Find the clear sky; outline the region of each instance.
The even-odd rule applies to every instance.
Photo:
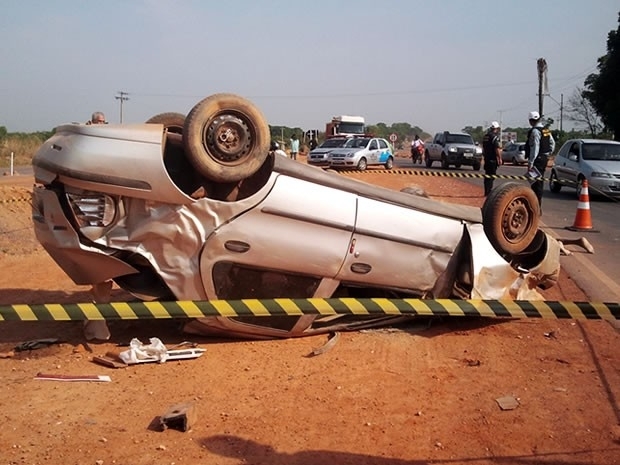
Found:
[[[120,91],[129,93],[123,105],[123,122],[142,122],[158,113],[171,111],[188,113],[199,100],[214,93],[233,92],[250,99],[263,111],[269,124],[323,130],[331,115],[364,115],[368,124],[407,122],[430,133],[445,129],[459,130],[466,126],[486,125],[497,119],[504,126],[527,127],[527,112],[538,109],[536,60],[543,56],[548,64],[549,97],[545,99],[545,114],[559,120],[561,94],[565,102],[589,73],[596,71],[597,59],[606,53],[607,34],[618,27],[618,0],[522,0],[518,1],[456,0],[260,0],[107,0],[98,2],[78,0],[0,0],[0,39],[3,51],[0,63],[0,124],[10,132],[49,130],[63,122],[86,121],[94,110],[102,110],[112,124],[120,120]]]

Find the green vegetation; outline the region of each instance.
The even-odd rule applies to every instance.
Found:
[[[598,73],[594,73],[589,75],[584,82],[585,88],[583,92],[583,97],[588,100],[606,127],[613,135],[615,140],[620,140],[620,12],[618,19],[619,25],[617,29],[608,32],[607,49],[607,54],[598,59]]]
[[[11,133],[7,131],[6,127],[0,125],[0,167],[10,167],[11,152],[13,154],[15,166],[22,166],[30,164],[33,156],[42,143],[52,135],[54,131],[42,131],[31,133]]]

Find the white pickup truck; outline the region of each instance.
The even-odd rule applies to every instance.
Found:
[[[477,171],[481,169],[482,155],[478,150],[470,134],[445,131],[436,134],[432,142],[426,144],[425,156],[426,166],[430,168],[435,161],[439,161],[442,168],[447,169],[451,164],[458,168],[464,165],[472,166],[473,170]]]

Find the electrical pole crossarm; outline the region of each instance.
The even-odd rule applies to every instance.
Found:
[[[123,121],[123,102],[129,100],[128,93],[122,91],[118,91],[116,96],[114,98],[120,101],[120,122],[122,125]]]

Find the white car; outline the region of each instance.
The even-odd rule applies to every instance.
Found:
[[[549,184],[551,192],[560,192],[561,188],[565,186],[576,189],[577,199],[580,195],[584,180],[588,181],[590,194],[612,197],[616,198],[620,197],[620,142],[608,140],[590,139],[572,139],[564,143],[554,160],[550,175]]]
[[[309,152],[307,159],[307,163],[314,166],[325,167],[330,167],[330,158],[329,156],[332,151],[343,146],[350,137],[332,137],[327,139],[315,148]]]
[[[387,141],[382,138],[360,137],[352,137],[340,148],[331,151],[329,155],[330,167],[335,168],[344,168],[355,169],[363,171],[369,166],[378,165],[382,165],[387,169],[392,169],[393,165],[393,155],[391,147]]]
[[[77,284],[94,284],[112,281],[142,300],[189,300],[322,297],[523,298],[534,286],[549,287],[559,271],[559,248],[556,241],[538,229],[537,200],[529,186],[508,183],[496,189],[487,199],[483,209],[446,203],[374,186],[300,163],[269,151],[269,128],[259,110],[246,100],[231,94],[217,94],[200,101],[185,118],[177,114],[161,114],[144,124],[106,125],[65,124],[58,127],[54,135],[41,146],[34,158],[33,220],[36,236],[48,253]],[[315,316],[272,318],[259,317],[255,325],[245,319],[205,318],[190,322],[193,331],[252,337],[284,337],[309,333]],[[328,331],[334,325],[326,323],[315,331]]]

